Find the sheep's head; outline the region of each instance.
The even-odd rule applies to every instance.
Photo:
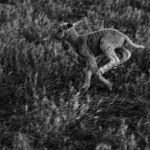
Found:
[[[68,37],[68,33],[72,28],[74,33],[75,32],[74,27],[78,25],[84,21],[79,21],[72,24],[73,23],[62,23],[57,29],[55,34],[55,38],[58,40],[66,40]]]
[[[67,34],[69,30],[73,27],[73,24],[69,23],[62,23],[58,28],[55,34],[55,38],[58,40],[65,40],[67,38]]]

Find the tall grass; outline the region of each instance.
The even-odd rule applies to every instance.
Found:
[[[0,149],[4,150],[9,149],[20,150],[45,149],[66,149],[71,150],[78,149],[82,150],[86,149],[105,150],[103,149],[111,150],[115,149],[132,150],[137,149],[146,150],[150,149],[150,113],[149,108],[150,100],[150,80],[149,75],[150,67],[150,54],[149,47],[143,50],[138,50],[129,48],[132,52],[132,58],[126,63],[108,72],[105,76],[113,82],[114,86],[112,92],[108,92],[103,85],[99,82],[97,78],[92,78],[92,86],[85,94],[79,90],[83,83],[84,79],[83,69],[85,65],[84,63],[71,48],[55,40],[53,36],[55,30],[58,24],[62,21],[67,21],[72,22],[87,17],[88,22],[77,28],[78,32],[82,34],[87,32],[92,31],[105,27],[113,27],[118,29],[128,35],[135,43],[149,44],[148,36],[150,23],[149,8],[149,1],[147,0],[133,2],[132,0],[124,1],[110,0],[109,2],[88,0],[84,1],[50,0],[40,0],[36,1],[32,0],[22,1],[13,1],[9,4],[1,4],[0,9],[0,105]],[[45,37],[48,40],[44,41]]]

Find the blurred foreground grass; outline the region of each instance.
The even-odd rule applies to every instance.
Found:
[[[57,25],[62,21],[67,21],[74,22],[85,17],[88,19],[87,25],[78,26],[78,32],[82,34],[104,27],[113,27],[125,33],[131,37],[134,42],[149,45],[150,25],[150,4],[149,0],[125,0],[118,1],[116,0],[103,1],[81,0],[59,0],[55,1],[51,0],[41,0],[15,1],[11,0],[6,3],[0,4],[0,101],[0,149],[5,150],[9,149],[20,150],[27,150],[38,149],[42,150],[51,149],[55,150],[59,149],[64,150],[114,150],[146,150],[150,149],[150,66],[150,50],[148,47],[144,50],[132,50],[132,58],[126,63],[108,72],[105,76],[113,82],[114,88],[112,92],[108,92],[96,78],[92,78],[92,85],[88,92],[81,95],[77,95],[84,80],[84,75],[83,70],[84,64],[70,48],[64,44],[56,42],[53,38],[53,31]],[[48,41],[42,41],[43,37],[47,37]]]

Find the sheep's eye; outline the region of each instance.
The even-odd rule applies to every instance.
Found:
[[[64,29],[60,28],[58,29],[58,33],[62,32],[63,30]]]
[[[68,23],[67,26],[67,28],[71,28],[73,25],[70,23]]]

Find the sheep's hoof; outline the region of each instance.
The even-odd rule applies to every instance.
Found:
[[[110,92],[111,90],[112,92],[112,87],[113,85],[109,80],[106,84]]]
[[[81,89],[85,91],[87,91],[90,86],[88,84],[84,84]]]

